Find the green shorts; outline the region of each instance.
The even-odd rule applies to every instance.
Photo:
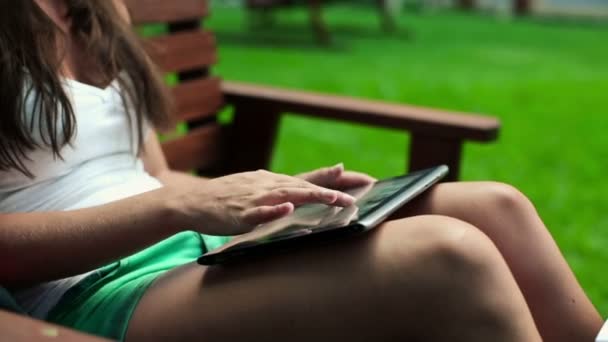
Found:
[[[173,236],[136,254],[99,269],[85,278],[65,293],[58,304],[52,310],[49,314],[48,321],[107,338],[123,340],[127,331],[129,321],[139,301],[149,286],[160,276],[167,271],[179,266],[192,262],[209,248],[212,249],[225,242],[224,238],[211,237],[203,236],[194,232],[184,232]]]

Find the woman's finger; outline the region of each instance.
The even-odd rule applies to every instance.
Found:
[[[344,171],[344,167],[342,163],[336,165],[331,167],[327,167],[316,170],[306,173],[302,174],[296,177],[306,180],[311,183],[322,186],[329,187],[333,186],[336,180]]]
[[[344,194],[338,191],[318,187],[314,185],[306,188],[291,187],[276,189],[269,192],[259,197],[255,202],[258,205],[275,205],[280,203],[289,202],[293,203],[295,205],[300,205],[310,203],[320,203],[329,205],[346,206],[350,205],[355,201],[350,195]]]
[[[288,202],[275,205],[262,206],[253,208],[247,210],[243,213],[242,218],[243,222],[254,227],[258,225],[278,219],[286,216],[292,213],[294,209],[294,204]]]
[[[339,178],[335,180],[334,186],[338,189],[345,189],[354,188],[367,185],[372,183],[376,181],[376,179],[366,174],[357,172],[349,171],[345,171],[347,172],[343,172]]]
[[[376,181],[373,177],[363,173],[351,171],[345,171],[343,164],[339,164],[332,167],[324,168],[296,176],[311,183],[328,188],[335,189],[348,189],[367,185]]]

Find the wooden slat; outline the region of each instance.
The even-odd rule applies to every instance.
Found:
[[[207,1],[203,0],[125,0],[131,14],[131,18],[134,24],[139,24],[159,22],[175,22],[193,19],[200,19],[208,14],[208,10]]]
[[[262,169],[269,169],[274,149],[280,116],[279,111],[265,106],[257,106],[254,102],[249,104],[236,105],[234,109],[234,117],[226,145],[226,151],[230,158],[225,159],[226,169],[227,172],[232,173]]]
[[[216,167],[221,155],[221,127],[217,124],[209,124],[202,127],[190,130],[187,135],[167,142],[163,143],[162,147],[168,162],[171,169],[183,171],[206,169]]]
[[[443,164],[449,166],[449,173],[442,181],[455,181],[459,178],[460,172],[460,165],[462,158],[462,153],[463,141],[458,139],[444,139],[437,137],[432,137],[415,134],[413,134],[410,141],[409,164],[408,171],[416,171]]]
[[[496,139],[500,125],[499,121],[492,117],[440,110],[436,109],[366,100],[308,92],[281,89],[272,87],[260,86],[234,82],[223,82],[222,87],[226,102],[237,105],[251,103],[283,112],[289,112],[319,117],[337,119],[390,128],[407,130],[414,133],[426,136],[478,141],[492,141]]]
[[[188,32],[182,32],[171,35],[157,37],[147,40],[146,44],[146,48],[151,57],[158,66],[165,72],[172,72],[190,70],[202,67],[206,67],[216,62],[215,39],[212,33],[205,31],[192,31]]]
[[[193,81],[183,82],[173,88],[172,90],[176,106],[176,116],[181,120],[187,121],[202,118],[216,114],[223,104],[223,98],[220,87],[221,80],[215,76],[210,78],[202,79]]]

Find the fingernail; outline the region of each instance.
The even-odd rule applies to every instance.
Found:
[[[356,202],[356,198],[349,194],[345,193],[343,193],[343,196],[347,203],[348,202],[350,204],[354,204]]]
[[[321,194],[324,198],[332,199],[337,198],[337,193],[336,191],[328,190],[323,190],[322,189]]]
[[[275,206],[275,208],[277,211],[281,211],[286,210],[290,211],[293,205],[291,202],[287,202]]]
[[[336,175],[340,174],[343,172],[344,168],[342,163],[335,165],[328,168],[327,170],[329,174],[333,176]]]

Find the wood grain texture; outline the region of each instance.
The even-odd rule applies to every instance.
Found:
[[[269,169],[275,144],[275,140],[278,128],[280,113],[272,108],[263,105],[259,105],[255,102],[242,102],[235,106],[234,115],[234,119],[230,128],[230,132],[227,143],[227,152],[230,157],[226,161],[226,170],[230,173],[249,171],[260,169]]]
[[[40,321],[27,317],[17,315],[0,310],[0,341],[21,342],[84,342],[111,342],[108,340],[77,332],[66,328]]]
[[[176,117],[185,121],[195,120],[215,115],[223,105],[223,98],[220,86],[221,80],[215,76],[210,78],[202,79],[191,81],[183,82],[171,89],[175,100],[176,110]]]
[[[207,0],[124,0],[131,14],[132,23],[136,25],[148,23],[163,22],[175,22],[193,19],[200,19],[208,14]]]
[[[222,86],[226,102],[236,104],[249,101],[256,101],[259,105],[277,109],[281,112],[290,112],[319,117],[337,119],[383,127],[407,130],[411,132],[428,136],[453,139],[461,139],[485,142],[496,140],[500,124],[497,118],[413,106],[358,99],[307,92],[280,89],[234,82],[223,82]]]
[[[454,181],[458,180],[460,173],[463,141],[458,139],[445,139],[414,134],[411,137],[409,152],[409,171],[415,171],[424,169],[443,164],[449,166],[449,174],[441,181]]]
[[[218,162],[221,158],[222,140],[221,136],[222,128],[217,124],[214,123],[190,130],[187,135],[164,143],[162,145],[163,150],[171,169],[180,171],[203,170],[217,167]]]
[[[164,72],[172,72],[183,71],[207,67],[216,62],[215,38],[211,32],[197,30],[176,33],[171,35],[155,37],[147,40],[145,44],[146,49],[153,60]]]
[[[410,169],[417,169],[441,163],[447,164],[452,169],[448,179],[458,178],[463,143],[467,141],[489,142],[497,138],[500,122],[492,117],[398,104],[394,104],[314,93],[229,82],[222,82],[217,78],[209,78],[209,69],[217,60],[215,39],[212,33],[203,31],[200,26],[200,18],[208,14],[207,0],[126,0],[130,8],[134,23],[163,22],[168,23],[169,34],[147,40],[147,51],[164,72],[177,72],[180,83],[172,89],[176,104],[176,114],[179,119],[187,122],[190,129],[188,135],[162,145],[171,167],[178,170],[240,171],[268,167],[272,152],[277,128],[281,113],[288,112],[409,131],[413,134],[410,147]],[[225,103],[235,104],[235,118],[229,128],[218,126],[213,117]],[[381,5],[384,0],[376,0]]]

